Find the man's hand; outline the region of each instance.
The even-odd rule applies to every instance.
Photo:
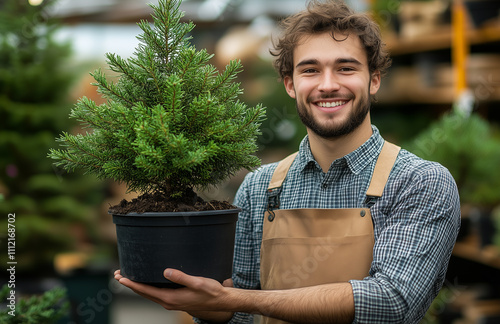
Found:
[[[159,304],[169,310],[179,310],[187,312],[195,317],[213,322],[228,322],[232,317],[234,312],[239,312],[262,315],[295,323],[351,323],[354,319],[354,299],[351,284],[347,282],[321,285],[294,289],[278,290],[251,290],[232,288],[232,280],[226,280],[223,285],[213,279],[191,276],[177,270],[165,269],[164,275],[168,280],[186,287],[174,289],[159,288],[135,282],[125,278],[121,275],[119,270],[115,272],[115,279],[138,294]]]
[[[231,312],[224,311],[228,304],[227,287],[232,287],[232,279],[227,279],[222,285],[215,280],[207,278],[191,276],[184,273],[178,270],[170,269],[164,270],[164,277],[173,282],[186,287],[175,289],[158,288],[148,285],[134,282],[122,276],[119,269],[114,273],[114,277],[118,282],[131,289],[138,294],[156,303],[169,310],[179,310],[187,312],[193,316],[207,320],[218,322],[224,322],[229,320],[232,316]]]

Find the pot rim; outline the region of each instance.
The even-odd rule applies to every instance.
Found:
[[[123,214],[115,213],[109,210],[108,213],[114,216],[133,217],[154,217],[177,216],[203,216],[215,214],[233,214],[241,212],[243,210],[238,207],[236,208],[220,210],[214,210],[194,211],[190,211],[168,212],[157,212],[131,213]]]

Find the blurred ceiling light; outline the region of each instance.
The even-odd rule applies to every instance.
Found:
[[[217,19],[221,16],[228,6],[231,0],[207,0],[202,3],[198,9],[198,17],[202,20],[208,21]]]
[[[35,6],[39,6],[37,5],[43,4],[41,3],[45,0],[28,0],[30,5]]]

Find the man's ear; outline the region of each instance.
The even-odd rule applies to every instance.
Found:
[[[371,74],[370,90],[369,88],[369,90],[371,95],[375,95],[378,91],[380,87],[381,83],[381,76],[379,71],[376,71]]]
[[[291,98],[296,99],[296,96],[294,87],[293,82],[293,78],[290,76],[286,76],[283,81],[285,88],[288,94]]]

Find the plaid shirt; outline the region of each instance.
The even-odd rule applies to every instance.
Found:
[[[460,226],[460,207],[457,187],[450,173],[438,163],[423,160],[405,150],[401,150],[389,178],[383,194],[371,208],[375,239],[370,275],[362,280],[351,280],[355,305],[355,323],[418,323],[443,284],[448,263]],[[366,193],[376,161],[384,142],[377,128],[373,126],[373,135],[360,147],[344,157],[333,162],[325,175],[311,153],[307,136],[300,145],[299,153],[289,171],[280,196],[281,209],[304,208],[357,208],[366,207]],[[262,167],[247,175],[236,195],[234,204],[242,208],[237,225],[233,278],[234,287],[246,289],[260,289],[260,252],[264,214],[267,203],[267,187],[277,163],[273,163]],[[237,312],[230,323],[253,323],[253,316]]]

